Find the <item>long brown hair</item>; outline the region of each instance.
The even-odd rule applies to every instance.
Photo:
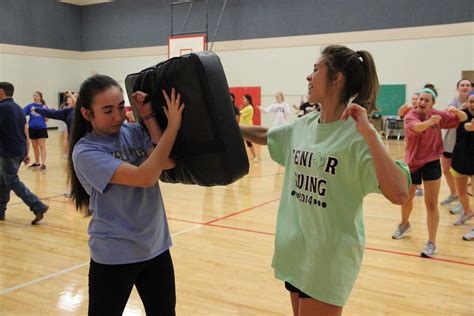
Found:
[[[341,98],[341,102],[348,103],[350,99],[354,98],[352,102],[356,103],[364,107],[369,114],[378,110],[376,106],[376,98],[379,86],[379,83],[375,65],[372,55],[368,52],[364,50],[358,51],[354,51],[345,46],[339,45],[332,45],[325,48],[322,52],[322,56],[328,70],[328,80],[334,80],[337,73],[341,73],[345,79],[345,85],[342,90]]]
[[[74,116],[69,143],[68,162],[68,180],[71,186],[71,193],[70,197],[75,203],[75,208],[85,215],[90,215],[89,206],[89,201],[90,197],[80,182],[76,174],[72,158],[74,147],[78,141],[88,133],[92,131],[92,126],[90,122],[84,118],[81,112],[81,108],[85,108],[91,113],[91,117],[95,117],[92,106],[95,96],[113,86],[119,87],[122,90],[119,84],[113,79],[104,75],[93,75],[87,79],[82,83],[74,112]]]
[[[41,104],[46,105],[46,103],[43,97],[43,96],[42,92],[38,91],[35,91],[34,93],[39,95],[40,96],[40,100]]]

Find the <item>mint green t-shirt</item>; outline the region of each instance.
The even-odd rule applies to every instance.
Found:
[[[319,112],[314,112],[296,121],[292,124],[270,129],[268,133],[268,147],[272,159],[286,168],[284,182],[278,214],[273,262],[276,278],[288,282],[306,294],[320,301],[339,306],[345,305],[359,273],[364,250],[365,236],[362,209],[363,199],[368,193],[380,192],[373,162],[367,145],[352,119],[324,124],[319,123]],[[397,163],[410,179],[408,168],[402,162]]]

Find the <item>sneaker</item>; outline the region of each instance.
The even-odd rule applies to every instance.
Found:
[[[449,204],[458,200],[458,196],[457,195],[455,196],[449,195],[445,200],[441,201],[440,205],[445,205]]]
[[[401,224],[398,225],[396,231],[392,234],[392,238],[395,239],[402,239],[405,235],[406,234],[412,230],[411,226],[409,223],[405,225]]]
[[[67,192],[63,194],[65,198],[70,198],[71,197],[71,193],[69,192]]]
[[[46,171],[46,164],[45,166],[44,164],[40,166],[40,171]]]
[[[5,213],[1,213],[3,214],[0,214],[0,221],[4,221],[5,219]]]
[[[418,196],[423,196],[424,194],[423,189],[421,188],[416,188],[415,195]]]
[[[32,212],[35,214],[35,218],[31,223],[31,225],[35,225],[39,222],[44,218],[44,213],[46,213],[50,206],[43,204],[43,206],[40,210]]]
[[[30,165],[26,168],[30,169],[40,167],[40,164],[36,163],[34,163]]]
[[[474,217],[474,213],[472,212],[471,212],[467,215],[464,214],[466,213],[461,213],[458,219],[454,224],[456,226],[464,225],[466,221],[467,221]]]
[[[431,258],[435,256],[437,252],[436,250],[436,246],[430,241],[428,241],[426,245],[424,247],[420,255],[423,257],[427,258]]]
[[[463,236],[463,240],[469,241],[473,241],[474,239],[474,229],[473,229],[464,235]]]
[[[463,213],[464,211],[463,207],[462,207],[461,203],[458,203],[455,207],[450,209],[450,213],[454,215],[455,214]]]

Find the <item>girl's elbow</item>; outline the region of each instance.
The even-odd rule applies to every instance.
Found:
[[[176,167],[176,161],[174,159],[170,158],[169,158],[164,167],[164,170],[168,170],[172,169]]]
[[[142,187],[147,188],[152,187],[157,183],[158,179],[155,179],[151,178],[149,179],[145,179],[142,183]]]
[[[149,175],[145,177],[142,178],[141,186],[147,188],[155,186],[158,181],[161,174],[161,170],[160,173],[157,175]]]
[[[397,205],[401,205],[405,203],[408,199],[409,195],[408,192],[409,191],[405,189],[401,189],[393,194],[389,197],[388,198],[390,202]]]

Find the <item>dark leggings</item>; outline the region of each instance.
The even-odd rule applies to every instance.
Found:
[[[106,316],[122,315],[127,302],[134,284],[135,285],[144,305],[147,315],[158,315],[162,316],[175,315],[175,307],[176,303],[174,274],[173,265],[169,250],[156,257],[150,260],[138,263],[117,265],[106,265],[97,263],[91,260],[89,274],[89,315],[108,315]]]

